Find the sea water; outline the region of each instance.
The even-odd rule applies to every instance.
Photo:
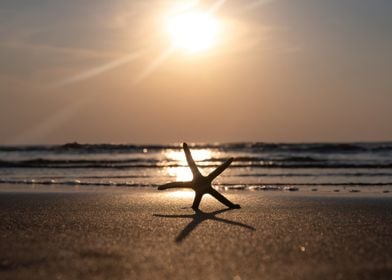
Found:
[[[300,143],[296,144],[266,143],[237,143],[189,144],[194,158],[202,173],[206,175],[230,157],[234,158],[233,164],[214,181],[215,188],[245,190],[267,190],[356,192],[367,191],[382,192],[386,193],[392,191],[392,141],[381,143]],[[154,187],[172,181],[187,181],[193,179],[189,169],[180,143],[167,145],[141,145],[89,144],[69,143],[64,145],[18,146],[0,146],[0,184],[47,184],[51,185],[94,186]]]

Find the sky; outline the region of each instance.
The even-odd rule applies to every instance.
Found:
[[[193,142],[307,142],[392,141],[392,78],[392,0],[254,0],[232,1],[84,0],[1,0],[0,6],[0,145],[31,144],[58,144],[76,141],[82,143],[163,143],[188,141]],[[212,47],[196,54],[174,48],[165,24],[174,8],[188,3],[199,10],[209,11],[219,24],[219,32]]]

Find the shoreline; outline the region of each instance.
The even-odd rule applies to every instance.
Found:
[[[373,186],[369,187],[365,186],[326,186],[316,187],[318,186],[288,185],[285,187],[265,184],[261,186],[251,186],[247,188],[240,186],[229,187],[222,185],[213,185],[216,190],[223,193],[253,193],[285,195],[323,196],[348,196],[359,197],[357,196],[380,197],[392,197],[392,188],[389,186]],[[5,192],[29,192],[33,193],[38,192],[113,192],[144,191],[156,191],[158,186],[141,186],[135,185],[129,186],[104,184],[100,185],[94,184],[84,185],[73,184],[75,185],[61,184],[39,183],[30,183],[26,184],[14,183],[0,183],[0,193]],[[177,189],[174,191],[188,191],[185,189]]]
[[[5,279],[41,279],[45,278],[74,279],[243,279],[390,279],[392,275],[392,196],[388,194],[367,196],[362,193],[342,193],[327,195],[303,192],[231,191],[223,192],[228,198],[242,206],[240,210],[228,210],[211,197],[203,198],[200,208],[204,211],[196,215],[190,207],[193,197],[193,192],[164,191],[142,188],[137,189],[109,187],[71,189],[44,186],[28,191],[21,186],[17,192],[12,184],[6,188],[0,185],[0,278]]]

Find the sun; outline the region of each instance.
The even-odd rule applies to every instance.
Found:
[[[176,49],[180,49],[190,53],[196,53],[204,51],[211,48],[216,44],[219,27],[218,21],[212,14],[198,10],[188,10],[173,14],[168,17],[166,25],[166,29],[171,39],[173,45]]]

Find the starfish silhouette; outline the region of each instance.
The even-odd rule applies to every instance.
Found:
[[[186,157],[186,159],[191,170],[193,175],[193,180],[186,182],[173,182],[162,185],[158,187],[158,190],[163,190],[171,188],[192,188],[195,192],[195,196],[192,207],[196,212],[199,209],[199,205],[204,194],[209,194],[225,205],[232,209],[240,209],[240,204],[234,204],[221,194],[212,187],[212,181],[226,169],[230,165],[234,158],[229,159],[218,167],[212,172],[207,176],[203,176],[200,172],[195,163],[192,157],[191,153],[187,144],[183,142],[183,147]]]

